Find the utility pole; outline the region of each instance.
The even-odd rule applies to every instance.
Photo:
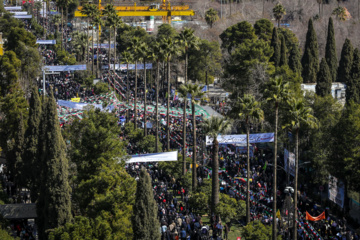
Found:
[[[220,0],[221,2],[221,20],[222,18],[222,0]]]

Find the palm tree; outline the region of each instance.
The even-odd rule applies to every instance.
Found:
[[[77,61],[81,62],[83,60],[83,56],[85,56],[87,43],[87,38],[86,33],[80,32],[73,32],[72,36],[72,40],[73,39],[71,43],[74,50],[75,50],[77,58]]]
[[[127,84],[126,88],[127,94],[126,92],[127,101],[126,99],[128,106],[131,96],[130,88],[129,83],[130,82],[129,77],[129,63],[133,62],[133,56],[129,51],[125,51],[121,54],[122,56],[122,58],[125,62],[127,66]],[[129,119],[129,114],[128,115],[127,113],[126,120],[127,122]],[[126,112],[128,113],[128,111]]]
[[[65,9],[65,21],[67,26],[68,14],[68,9],[69,5],[73,3],[73,0],[57,0],[57,6],[61,6],[61,10],[62,28],[62,43],[61,47],[62,49],[64,35],[65,31],[64,24],[64,7]],[[65,39],[65,48],[66,50],[67,40],[67,39]],[[94,7],[96,7],[95,4]]]
[[[250,188],[250,149],[249,144],[250,126],[251,124],[264,120],[264,114],[260,107],[260,103],[256,101],[253,95],[244,94],[243,98],[239,98],[237,102],[235,102],[233,107],[232,112],[240,118],[240,120],[244,121],[245,123],[247,138],[247,186],[246,209],[246,219],[247,225],[250,221],[250,198],[249,194]]]
[[[202,87],[196,84],[193,85],[187,84],[188,88],[188,92],[191,96],[192,111],[192,115],[193,119],[192,118],[193,126],[193,149],[192,178],[192,190],[195,191],[197,186],[196,166],[196,150],[197,146],[196,141],[197,141],[196,130],[196,121],[195,108],[195,104],[198,104],[205,95],[206,94],[202,91]]]
[[[100,13],[99,11],[99,15],[95,16],[93,20],[93,23],[96,27],[97,25],[97,63],[96,76],[99,77],[100,70],[99,65],[100,60],[99,59],[100,40],[100,29],[104,24],[104,23],[101,17]]]
[[[89,25],[91,17],[91,13],[92,14],[95,12],[96,6],[91,4],[84,4],[80,12],[88,17],[86,17],[87,23],[87,39],[89,39]],[[90,58],[89,56],[90,52],[88,52],[87,61],[85,62],[88,62]],[[89,48],[89,44],[87,41],[87,45],[86,49],[88,50]]]
[[[205,15],[205,19],[207,23],[210,27],[211,28],[212,28],[214,23],[219,20],[218,12],[212,8],[210,8],[210,9],[206,11]]]
[[[147,134],[146,117],[147,98],[146,100],[147,93],[146,95],[147,89],[146,84],[147,86],[146,75],[146,61],[150,54],[149,52],[150,50],[147,44],[148,43],[142,42],[139,49],[139,57],[143,60],[144,74],[144,136],[148,135]]]
[[[52,16],[52,20],[51,21],[52,23],[55,27],[55,38],[57,38],[58,33],[59,29],[59,26],[61,22],[61,16],[57,15],[53,15],[55,16]]]
[[[280,27],[280,20],[282,19],[285,14],[286,16],[286,9],[279,3],[277,3],[275,7],[273,9],[273,13],[275,18],[278,22],[278,27]]]
[[[176,38],[177,40],[184,49],[185,55],[185,83],[187,83],[188,71],[188,49],[191,48],[198,50],[199,48],[198,44],[199,42],[198,38],[194,35],[194,30],[189,28],[187,28],[185,27]]]
[[[159,98],[158,100],[159,92],[159,87],[160,71],[159,73],[160,66],[160,62],[164,60],[164,56],[162,51],[161,44],[160,42],[156,41],[152,46],[152,57],[156,62],[156,101],[155,114],[156,134],[156,152],[159,152],[158,146],[159,136],[159,125],[158,110]]]
[[[177,45],[172,38],[168,37],[170,38],[164,38],[161,45],[162,47],[162,51],[164,54],[164,56],[167,61],[167,65],[168,69],[167,68],[168,73],[167,80],[168,87],[167,96],[167,142],[167,149],[169,152],[170,148],[170,126],[169,121],[170,123],[169,115],[170,95],[170,87],[171,77],[170,64],[173,56],[175,56],[179,54],[179,50]]]
[[[97,8],[91,8],[88,17],[89,15],[90,21],[91,19],[92,33],[92,74],[94,74],[94,28],[98,23],[98,18],[100,17],[101,13],[99,9]]]
[[[122,26],[123,23],[121,17],[115,14],[114,16],[113,14],[113,19],[112,23],[113,21],[114,37],[114,71],[115,71],[116,57],[116,49],[117,51],[116,45],[117,39],[116,41],[117,33],[117,29]]]
[[[311,114],[312,110],[310,107],[305,106],[303,99],[290,98],[287,102],[288,102],[288,111],[290,116],[289,123],[284,126],[286,127],[290,127],[295,134],[295,144],[296,148],[295,153],[295,173],[294,196],[294,212],[293,217],[294,215],[293,228],[293,239],[296,240],[297,238],[297,224],[295,220],[297,219],[297,209],[298,177],[298,173],[299,151],[299,133],[300,127],[305,126],[312,128],[317,128],[318,126],[317,119]]]
[[[109,71],[111,70],[110,66],[111,66],[111,29],[114,25],[115,17],[116,15],[116,11],[113,5],[111,4],[107,4],[109,5],[106,5],[102,12],[105,17],[106,15],[106,24],[109,28],[109,44],[108,53],[109,67]]]
[[[185,175],[186,171],[186,118],[187,120],[186,115],[187,99],[187,95],[190,90],[189,89],[191,88],[191,84],[186,84],[181,85],[178,91],[179,91],[180,98],[181,97],[182,97],[184,102],[182,103],[184,104],[183,109],[183,151],[182,155],[183,159],[183,167],[182,174]]]
[[[274,146],[273,179],[273,219],[276,219],[276,212],[277,182],[277,144],[278,122],[278,114],[279,104],[287,99],[289,94],[289,83],[284,83],[282,77],[278,77],[270,80],[268,85],[265,91],[265,96],[267,96],[266,101],[274,103],[275,107],[275,127],[274,142]],[[277,240],[277,224],[273,224],[273,234],[272,236],[273,240]]]
[[[131,51],[132,51],[133,55],[133,59],[135,64],[135,86],[134,103],[134,129],[138,128],[137,127],[137,61],[140,60],[139,55],[140,48],[141,44],[140,39],[137,37],[133,37],[133,38],[131,41],[130,47],[126,50]]]
[[[202,129],[203,129],[205,134],[206,134],[213,139],[212,173],[212,184],[211,207],[211,213],[214,214],[216,205],[219,203],[219,174],[218,176],[219,164],[218,160],[219,144],[217,138],[219,134],[225,134],[230,131],[232,126],[231,122],[221,117],[211,117],[210,119],[206,119],[201,125]]]

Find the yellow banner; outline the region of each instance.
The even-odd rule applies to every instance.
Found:
[[[71,98],[71,102],[80,102],[80,98]]]

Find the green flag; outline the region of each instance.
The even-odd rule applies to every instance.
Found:
[[[264,167],[263,166],[263,171],[266,171],[267,166],[267,162],[266,160]]]

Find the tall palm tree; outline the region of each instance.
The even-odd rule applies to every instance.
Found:
[[[279,3],[277,3],[273,9],[273,12],[274,16],[278,23],[278,27],[280,27],[280,20],[284,17],[282,16],[286,15],[286,9]]]
[[[158,112],[159,98],[158,100],[159,92],[159,87],[160,71],[159,73],[160,66],[160,62],[164,60],[164,55],[162,51],[161,43],[157,41],[153,43],[152,48],[152,57],[156,62],[156,99],[155,114],[156,134],[156,152],[159,152],[158,146],[159,136],[159,121]]]
[[[121,54],[124,62],[126,63],[127,67],[127,78],[126,95],[127,101],[126,99],[128,106],[130,101],[131,95],[129,83],[130,82],[129,77],[129,63],[133,62],[133,56],[130,51],[125,51]],[[126,121],[129,121],[130,117],[129,118],[128,110],[127,112]]]
[[[178,55],[179,53],[178,45],[175,43],[173,39],[169,37],[170,38],[164,38],[162,41],[162,51],[167,62],[167,85],[168,83],[167,99],[167,148],[168,152],[170,149],[170,122],[169,115],[170,95],[171,91],[170,90],[171,74],[170,67],[171,61],[173,57]]]
[[[246,129],[247,139],[247,185],[246,208],[246,219],[247,225],[250,221],[250,198],[249,194],[250,188],[250,148],[249,144],[250,126],[251,124],[262,121],[264,118],[264,114],[260,107],[260,102],[256,101],[254,95],[244,94],[243,98],[239,98],[237,102],[234,102],[232,112],[233,113],[238,116],[240,120],[244,121]]]
[[[121,17],[115,14],[114,16],[113,14],[113,19],[112,23],[113,21],[114,37],[114,71],[115,71],[116,57],[116,50],[117,50],[116,46],[117,38],[116,40],[117,34],[117,29],[122,26],[123,23]]]
[[[183,159],[183,165],[182,174],[185,175],[186,171],[186,118],[187,120],[186,115],[187,99],[187,95],[189,91],[190,93],[191,84],[186,84],[181,85],[178,91],[181,98],[182,96],[183,100],[183,105],[184,103],[183,110],[183,151],[182,155]]]
[[[185,53],[185,83],[187,83],[188,71],[188,52],[189,48],[192,48],[198,50],[199,48],[199,42],[198,38],[194,35],[194,30],[189,28],[187,28],[185,27],[176,38],[177,41],[179,42]]]
[[[100,29],[104,24],[104,22],[101,17],[101,13],[99,11],[99,15],[95,16],[93,20],[93,24],[96,26],[97,26],[97,56],[97,60],[96,75],[98,79],[100,72],[99,62],[100,62],[99,54],[100,44]]]
[[[212,28],[214,23],[219,20],[218,12],[212,8],[210,8],[210,9],[206,11],[205,15],[205,19],[207,23],[210,27],[211,28]]]
[[[100,17],[101,13],[99,9],[97,8],[91,8],[90,11],[89,15],[88,15],[91,21],[90,23],[92,27],[92,74],[94,74],[94,29],[95,27],[98,23],[98,18]]]
[[[116,11],[113,5],[111,4],[107,4],[109,5],[106,5],[102,12],[105,17],[106,15],[106,24],[109,28],[109,44],[108,53],[109,67],[109,71],[112,69],[110,68],[111,64],[111,28],[113,28],[116,14]]]
[[[210,119],[206,119],[201,125],[203,129],[205,134],[206,134],[213,139],[212,164],[212,184],[211,207],[211,213],[214,214],[216,205],[219,203],[219,176],[218,172],[219,168],[218,156],[219,148],[219,143],[217,139],[219,134],[225,134],[230,131],[232,126],[231,122],[221,117],[211,117]]]
[[[277,145],[278,123],[278,116],[279,104],[287,100],[289,93],[289,84],[284,82],[280,76],[274,79],[270,79],[269,83],[265,91],[265,96],[267,97],[266,101],[274,103],[275,107],[275,124],[274,145],[273,176],[273,219],[276,219],[276,207],[277,201],[276,203],[277,191]],[[277,240],[277,224],[273,224],[273,234],[272,236],[273,240]]]
[[[295,155],[295,173],[294,196],[294,210],[293,217],[294,215],[293,228],[293,239],[296,240],[297,238],[297,225],[296,221],[297,217],[298,180],[298,174],[299,152],[299,133],[300,127],[306,126],[312,128],[317,128],[318,124],[317,119],[311,114],[312,110],[310,107],[305,106],[303,99],[290,98],[287,102],[288,102],[288,112],[290,116],[289,123],[284,126],[286,127],[290,127],[295,134],[295,148],[296,146]]]
[[[53,15],[51,21],[51,22],[55,27],[55,37],[57,38],[59,30],[59,26],[61,22],[61,16],[57,15]]]
[[[94,5],[90,4],[84,4],[80,12],[88,17],[86,17],[87,23],[87,39],[89,40],[89,28],[91,16],[91,15],[96,11],[94,10],[98,8]],[[89,51],[88,54],[86,62],[88,62],[90,58],[90,53]],[[89,42],[88,42],[86,47],[87,51],[88,51],[89,47]]]
[[[131,41],[130,47],[126,50],[131,51],[132,51],[133,55],[133,59],[135,64],[135,85],[134,102],[134,129],[138,128],[137,127],[137,63],[139,59],[140,61],[139,54],[141,44],[140,39],[137,37],[133,37],[133,38]]]
[[[150,54],[149,52],[150,50],[147,44],[148,43],[142,42],[139,49],[139,56],[142,60],[143,61],[144,73],[144,136],[148,135],[147,134],[146,117],[147,97],[147,89],[146,84],[147,86],[146,75],[146,61],[148,58]]]
[[[196,130],[196,119],[195,104],[198,104],[202,100],[206,93],[202,91],[202,87],[196,84],[192,85],[188,85],[188,94],[191,95],[192,112],[193,132],[193,151],[192,176],[192,190],[195,191],[197,186],[196,165],[196,150],[197,146],[196,141],[197,141]]]

